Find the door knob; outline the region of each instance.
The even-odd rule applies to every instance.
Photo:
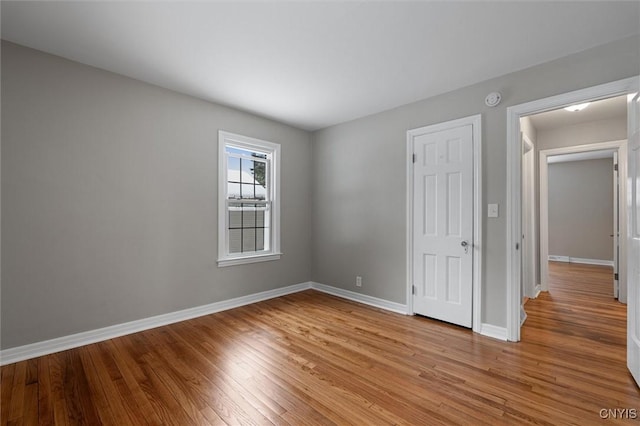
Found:
[[[468,241],[464,240],[461,242],[461,246],[464,247],[465,253],[468,253],[469,245]]]

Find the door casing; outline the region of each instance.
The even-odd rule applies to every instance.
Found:
[[[521,186],[522,162],[520,135],[520,118],[525,116],[552,110],[579,103],[593,101],[636,92],[640,83],[640,77],[629,78],[566,93],[513,106],[507,108],[507,199],[506,212],[507,228],[506,251],[506,284],[507,340],[516,342],[520,340],[520,305],[522,298],[520,290],[521,284],[521,256],[520,249],[522,230],[521,210],[522,202]]]
[[[467,125],[472,125],[473,149],[473,237],[474,241],[472,249],[473,261],[473,271],[472,330],[481,334],[482,324],[481,300],[482,288],[482,276],[481,271],[483,247],[482,242],[482,177],[481,160],[482,146],[481,115],[479,114],[454,120],[425,126],[407,131],[407,152],[406,175],[407,189],[406,196],[407,204],[406,208],[407,216],[407,243],[406,247],[407,267],[407,285],[406,290],[407,314],[414,315],[412,287],[414,282],[413,275],[413,190],[413,171],[414,137],[421,134],[441,131]]]
[[[548,157],[556,155],[568,154],[615,149],[618,154],[619,176],[626,176],[627,171],[626,152],[627,140],[614,141],[548,149],[539,151],[540,193],[540,203],[539,207],[540,223],[540,255],[541,287],[542,291],[548,291],[548,257],[549,253],[548,232],[549,225],[548,216],[548,190],[549,186],[548,177]],[[620,196],[617,202],[620,207],[626,205],[626,180],[620,179]],[[624,269],[625,261],[619,258],[619,281],[623,290],[626,289],[626,276]],[[619,209],[620,225],[621,236],[626,229],[626,212]],[[623,237],[619,242],[621,256],[626,255],[626,245]],[[626,304],[626,292],[624,290],[620,301]]]
[[[524,240],[522,244],[523,262],[523,278],[525,278],[522,288],[524,292],[523,297],[527,297],[533,299],[537,297],[540,291],[540,285],[537,273],[537,254],[538,250],[537,243],[537,234],[535,214],[535,197],[537,186],[535,177],[536,173],[535,156],[535,147],[527,135],[522,133],[523,151],[526,144],[530,149],[523,153],[523,204],[526,208],[523,211],[523,230]]]

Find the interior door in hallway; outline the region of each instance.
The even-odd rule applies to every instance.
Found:
[[[415,159],[413,170],[413,273],[414,286],[413,307],[415,313],[467,327],[472,327],[473,249],[473,129],[471,124],[415,136],[413,144]]]

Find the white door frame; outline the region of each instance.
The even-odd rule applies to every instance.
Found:
[[[523,159],[523,173],[529,174],[523,181],[524,187],[523,204],[529,208],[529,215],[525,212],[523,225],[524,229],[525,240],[523,243],[523,249],[524,261],[528,263],[528,268],[523,268],[523,277],[528,271],[528,279],[530,282],[530,286],[523,285],[525,294],[521,296],[532,299],[537,298],[540,291],[540,285],[537,274],[537,264],[538,242],[536,224],[535,206],[536,184],[535,146],[528,136],[522,132],[522,137],[523,143],[530,147],[530,151],[527,152]]]
[[[548,231],[549,227],[548,216],[548,157],[556,155],[615,149],[618,154],[619,176],[627,176],[627,155],[626,151],[627,143],[626,139],[622,140],[543,150],[539,151],[540,193],[540,253],[541,287],[542,291],[548,291],[548,257],[549,253],[548,238]],[[619,269],[619,287],[625,291],[620,293],[620,301],[626,304],[626,239],[622,238],[619,243],[620,250]],[[626,179],[620,179],[620,194],[619,205],[626,206]],[[620,235],[626,235],[627,216],[626,212],[620,211]]]
[[[620,183],[620,167],[619,163],[620,151],[614,151],[612,164],[613,168],[612,176],[613,206],[613,216],[614,216],[612,233],[613,239],[613,273],[620,275],[620,237],[621,233],[620,224],[620,211],[622,195],[626,201],[627,193],[621,194],[620,193],[622,187]],[[613,294],[615,299],[620,299],[620,280],[613,279]],[[628,156],[625,156],[625,168],[627,171],[625,174],[625,189],[626,187],[626,177],[628,177]],[[628,225],[628,213],[626,210],[624,214],[624,224]],[[626,302],[627,294],[627,284],[625,281],[625,293],[623,302]],[[622,206],[624,210],[627,203],[625,202]],[[626,244],[626,236],[625,241]]]
[[[446,130],[467,125],[472,125],[473,149],[473,206],[474,210],[473,217],[473,245],[472,249],[473,263],[473,272],[472,331],[480,333],[482,314],[481,310],[482,278],[481,271],[483,246],[482,241],[482,175],[481,162],[482,149],[481,114],[476,115],[414,129],[407,131],[407,159],[406,168],[407,190],[406,194],[407,206],[407,244],[406,248],[407,264],[407,285],[406,290],[407,314],[414,315],[412,287],[414,283],[413,276],[413,195],[414,188],[413,181],[413,156],[414,152],[413,140],[418,135]]]
[[[640,82],[640,77],[633,77],[574,91],[509,107],[507,109],[507,192],[506,213],[507,217],[506,262],[506,286],[507,338],[511,341],[520,341],[521,275],[521,269],[520,248],[522,231],[521,208],[522,197],[521,190],[521,165],[522,159],[520,131],[520,118],[529,115],[556,109],[578,103],[597,100],[636,92]]]

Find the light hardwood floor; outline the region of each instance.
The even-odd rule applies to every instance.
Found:
[[[606,294],[611,285],[609,268],[556,264],[551,266],[551,292],[527,303],[529,317],[522,330],[522,343],[507,343],[474,334],[468,330],[420,317],[408,317],[382,311],[313,291],[308,291],[39,358],[1,367],[1,424],[85,424],[89,425],[166,424],[186,425],[205,424],[377,425],[390,424],[602,424],[599,413],[602,408],[640,408],[640,393],[625,368],[625,308]],[[630,420],[610,420],[606,422],[628,424]]]

